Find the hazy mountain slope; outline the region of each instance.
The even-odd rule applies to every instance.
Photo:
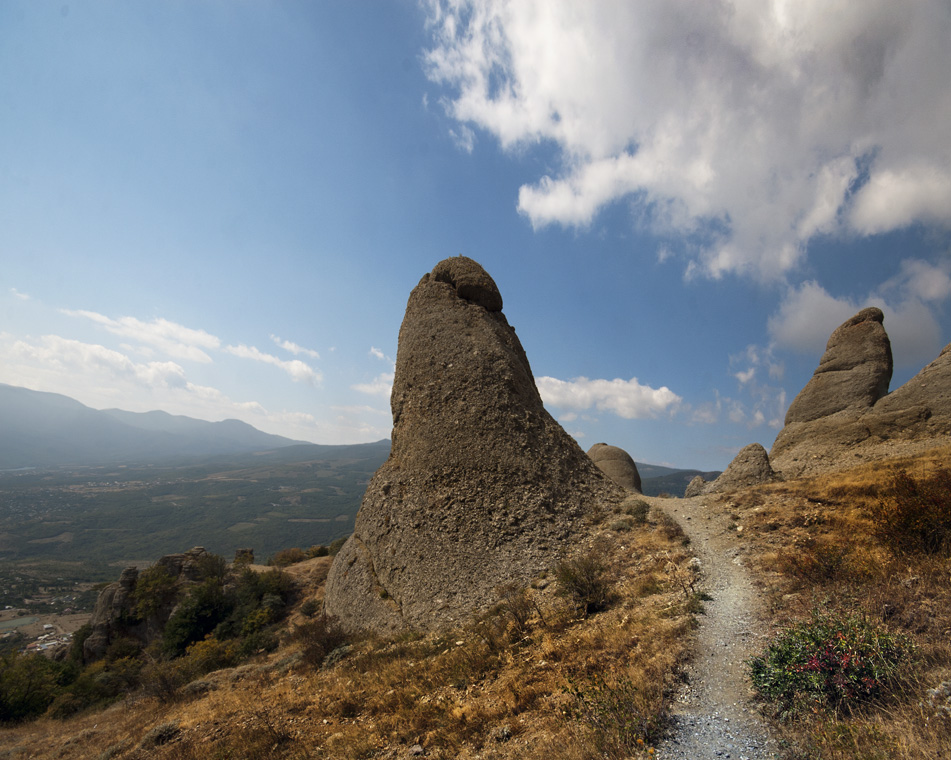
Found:
[[[718,471],[702,471],[691,469],[680,470],[676,469],[637,463],[638,470],[642,477],[642,492],[649,496],[659,496],[663,494],[667,494],[678,497],[683,495],[688,484],[697,475],[701,475],[708,483],[714,480],[722,473]],[[645,475],[645,471],[652,474]]]
[[[184,457],[207,456],[267,449],[296,444],[293,440],[266,434],[236,420],[213,423],[174,417],[161,412],[141,415],[114,410],[107,412],[92,409],[66,396],[0,384],[0,469],[153,461]]]

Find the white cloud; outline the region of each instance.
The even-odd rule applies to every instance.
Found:
[[[388,399],[391,393],[394,377],[394,373],[382,373],[369,383],[353,384],[351,388],[361,393],[376,396],[380,396]]]
[[[951,91],[946,82],[951,66],[951,17],[943,0],[896,3],[891,0],[765,3],[755,0],[698,3],[693,0],[585,0],[434,0],[429,3],[429,27],[434,39],[426,58],[429,79],[445,88],[441,100],[457,138],[464,127],[485,130],[508,151],[544,143],[557,150],[548,172],[518,189],[518,209],[535,225],[589,225],[606,205],[628,198],[645,224],[682,242],[690,271],[715,276],[736,271],[767,279],[778,278],[798,264],[811,237],[836,230],[871,235],[916,223],[951,224]]]
[[[903,299],[916,299],[928,302],[938,302],[951,298],[951,260],[945,260],[936,265],[917,259],[906,259],[901,262],[901,270],[899,274],[882,285],[879,290],[884,293],[896,290]]]
[[[734,373],[734,375],[738,381],[742,384],[747,384],[755,377],[756,371],[756,367],[750,367],[748,370],[742,371]]]
[[[175,358],[207,363],[212,359],[203,349],[217,349],[220,345],[219,339],[203,330],[189,328],[162,318],[155,319],[149,322],[144,322],[134,317],[127,316],[114,319],[92,311],[62,309],[62,313],[70,317],[87,319],[99,325],[113,334],[133,339],[147,347],[155,348]]]
[[[535,382],[545,404],[558,408],[580,410],[595,408],[600,411],[611,412],[625,419],[651,418],[676,409],[683,399],[665,387],[655,389],[640,384],[635,377],[628,381],[620,379],[609,380],[580,377],[569,381],[565,381],[550,377],[538,377]]]
[[[768,332],[777,346],[801,353],[822,353],[832,331],[861,308],[847,299],[836,299],[815,281],[808,281],[795,288],[789,289],[775,314],[768,319]]]
[[[951,170],[927,165],[902,167],[896,170],[887,169],[875,173],[857,194],[850,216],[852,227],[865,234],[873,234],[903,227],[917,221],[947,223],[951,206]]]
[[[931,309],[919,297],[932,294],[926,275],[934,268],[927,264],[923,269],[918,261],[904,266],[899,277],[889,281],[886,295],[872,293],[861,301],[833,296],[813,280],[788,290],[776,313],[769,318],[768,329],[775,346],[800,352],[821,355],[833,330],[863,307],[876,306],[884,312],[884,327],[890,339],[894,360],[897,366],[919,367],[935,358],[942,346],[940,328]],[[931,273],[941,283],[939,274]]]
[[[314,350],[305,348],[293,342],[287,340],[283,340],[272,334],[270,337],[273,342],[281,348],[297,356],[302,354],[310,357],[314,359],[319,359],[320,357],[318,352]]]
[[[216,389],[197,385],[187,380],[185,371],[179,364],[169,361],[137,362],[121,352],[103,346],[54,335],[45,335],[38,338],[17,338],[4,333],[0,338],[0,381],[66,395],[98,408],[115,405],[140,411],[163,408],[174,413],[193,414],[205,419],[214,416],[213,412],[232,412],[235,405]]]
[[[30,300],[30,296],[28,294],[20,292],[15,288],[10,288],[10,293],[15,297],[21,300]]]
[[[229,345],[224,349],[229,353],[240,358],[248,359],[276,366],[287,373],[294,381],[318,384],[322,379],[321,373],[299,360],[284,361],[270,354],[265,353],[253,346],[241,345]]]
[[[391,365],[395,367],[395,360],[388,356],[381,350],[375,347],[371,347],[369,351],[369,355],[374,358],[379,360],[384,361]]]

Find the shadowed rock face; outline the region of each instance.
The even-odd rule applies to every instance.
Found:
[[[892,367],[890,344],[882,323],[882,311],[872,308],[860,312],[833,332],[819,366],[813,377],[796,398],[787,413],[785,426],[777,437],[770,454],[772,467],[786,477],[797,477],[900,453],[912,442],[920,448],[947,444],[951,433],[951,345],[945,347],[937,359],[899,389],[887,395]]]
[[[642,489],[641,479],[635,463],[631,456],[621,448],[603,443],[596,443],[588,450],[588,455],[601,471],[617,484],[627,489],[640,493]]]
[[[525,352],[501,311],[503,301],[493,280],[475,261],[460,256],[443,261],[423,277],[410,296],[400,333],[391,403],[394,425],[390,457],[370,482],[355,523],[355,532],[336,557],[328,578],[325,606],[347,628],[393,632],[404,628],[435,629],[460,620],[496,601],[494,588],[508,581],[524,583],[553,564],[566,541],[579,532],[588,516],[603,502],[615,503],[624,493],[604,476],[542,406]]]

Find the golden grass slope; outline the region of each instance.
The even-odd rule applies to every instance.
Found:
[[[559,593],[554,578],[540,579],[526,592],[531,614],[512,616],[503,606],[469,626],[434,636],[387,641],[371,637],[353,642],[351,651],[336,664],[318,669],[304,665],[295,638],[288,634],[280,650],[246,665],[205,676],[207,692],[187,687],[167,701],[137,694],[103,711],[60,721],[45,717],[34,723],[0,731],[0,758],[155,758],[207,760],[230,758],[401,758],[422,750],[429,758],[577,758],[647,756],[690,644],[695,600],[684,591],[681,578],[692,555],[676,525],[659,512],[642,524],[642,505],[606,517],[574,551],[602,560],[614,595],[608,610],[585,617]],[[622,700],[625,720],[641,716],[642,743],[609,717],[600,728],[581,718],[614,699]],[[301,604],[321,595],[327,560],[321,557],[289,568],[308,583]],[[291,621],[291,627],[306,620],[299,612]]]

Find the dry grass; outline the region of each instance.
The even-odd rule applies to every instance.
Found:
[[[595,552],[604,564],[615,595],[607,610],[581,618],[574,605],[558,594],[555,581],[530,589],[500,589],[500,606],[471,625],[438,636],[385,641],[369,638],[352,642],[352,649],[336,664],[318,669],[305,664],[299,653],[300,641],[289,635],[279,651],[252,664],[204,676],[215,685],[210,691],[167,704],[137,696],[104,711],[61,722],[49,718],[0,732],[0,757],[202,760],[327,757],[348,759],[404,757],[415,743],[423,746],[428,758],[561,758],[583,760],[607,756],[626,757],[647,748],[656,736],[689,646],[694,625],[687,590],[689,552],[669,521],[638,525],[620,532],[610,530],[611,515],[578,550],[580,554]],[[617,721],[598,727],[583,718],[584,708],[605,699],[620,701],[622,715],[640,719],[646,741],[629,751],[625,743],[642,734],[616,735]],[[301,599],[319,597],[322,589],[310,586]],[[322,568],[312,575],[322,581]]]
[[[910,636],[916,645],[917,662],[888,701],[850,716],[816,715],[776,726],[792,746],[788,757],[833,760],[897,759],[936,760],[949,757],[951,718],[937,711],[927,691],[951,679],[951,560],[947,556],[895,555],[876,539],[871,508],[880,503],[899,469],[919,480],[951,465],[951,448],[945,447],[914,457],[902,457],[808,479],[763,486],[728,495],[723,506],[732,512],[750,542],[752,565],[767,594],[776,627],[807,618],[814,608],[859,614],[887,630]]]

